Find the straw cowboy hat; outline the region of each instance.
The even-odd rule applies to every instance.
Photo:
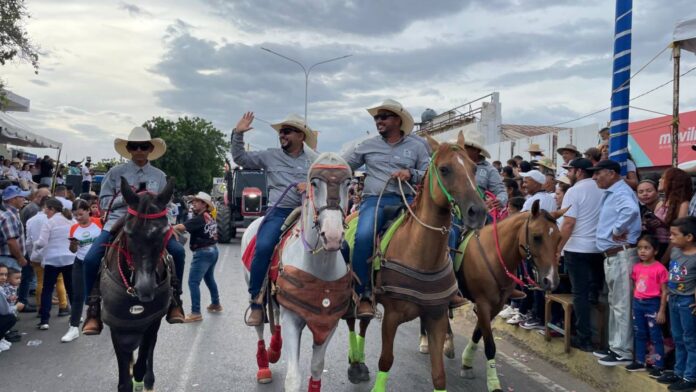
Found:
[[[536,165],[554,171],[556,170],[556,167],[551,160],[552,159],[548,159],[544,158],[546,159],[541,159],[536,162]]]
[[[142,127],[134,127],[129,134],[127,139],[116,138],[114,141],[114,146],[117,153],[127,159],[131,159],[132,157],[126,146],[130,142],[150,142],[154,147],[152,151],[148,156],[149,161],[155,160],[163,156],[166,151],[166,144],[164,140],[160,138],[152,138],[148,130]]]
[[[305,142],[311,149],[316,150],[317,144],[317,136],[318,132],[313,130],[306,124],[304,119],[298,115],[294,114],[289,114],[285,119],[278,123],[273,124],[270,126],[279,132],[283,127],[288,126],[297,129],[301,131],[305,134]]]
[[[203,202],[208,206],[211,211],[215,209],[215,204],[214,206],[211,196],[207,193],[203,192],[199,192],[191,198],[193,199],[191,200],[199,200]]]
[[[483,147],[484,138],[483,134],[475,130],[469,130],[465,135],[465,146],[472,147],[479,150],[481,155],[487,158],[491,158],[490,153]],[[452,139],[447,142],[453,144],[458,144],[458,139]]]
[[[24,163],[18,158],[16,157],[12,159],[11,163],[14,164],[20,164]]]
[[[378,114],[379,110],[386,110],[392,112],[400,117],[402,122],[400,129],[405,133],[403,134],[408,135],[412,132],[414,125],[414,121],[412,115],[398,102],[394,100],[390,99],[385,99],[380,105],[367,109],[371,116],[374,116]]]
[[[543,151],[537,143],[531,143],[526,151],[532,153],[540,153],[540,155],[543,155]]]
[[[562,154],[563,150],[564,152],[565,150],[574,152],[577,156],[581,155],[581,154],[577,148],[577,147],[571,144],[568,144],[563,147],[561,147],[556,150],[558,154]]]

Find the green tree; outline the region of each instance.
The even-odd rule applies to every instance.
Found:
[[[114,158],[106,159],[107,158],[103,159],[98,162],[92,164],[91,169],[95,171],[97,173],[105,173],[111,168],[121,163],[119,159]]]
[[[19,56],[20,59],[30,62],[38,74],[38,54],[37,49],[31,41],[25,28],[25,21],[31,17],[28,13],[24,4],[24,0],[2,0],[0,3],[0,65],[3,65]]]
[[[161,117],[155,117],[142,125],[150,131],[152,137],[159,137],[165,140],[168,149],[164,156],[152,162],[154,166],[160,168],[168,175],[176,178],[176,189],[181,192],[190,193],[201,191],[210,192],[213,178],[221,176],[223,172],[226,152],[229,151],[229,145],[223,133],[217,129],[208,121],[197,117],[191,118],[186,117],[180,118],[175,122]]]

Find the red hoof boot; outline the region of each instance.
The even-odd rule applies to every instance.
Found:
[[[261,384],[266,384],[272,382],[272,374],[269,368],[268,354],[265,347],[265,340],[259,340],[257,344],[257,364],[259,369],[257,372],[257,382]]]
[[[282,347],[281,325],[276,325],[275,330],[271,338],[271,341],[269,346],[268,355],[268,359],[270,363],[277,363],[281,355]]]
[[[308,388],[308,392],[320,392],[321,390],[321,380],[315,380],[310,376],[309,384]]]

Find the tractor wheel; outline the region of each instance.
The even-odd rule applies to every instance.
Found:
[[[222,205],[218,208],[217,216],[218,236],[218,243],[229,243],[231,239],[236,237],[236,228],[232,226],[231,216],[231,212],[228,206]]]

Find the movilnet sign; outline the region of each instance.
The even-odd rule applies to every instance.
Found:
[[[672,116],[664,116],[657,118],[634,122],[629,124],[629,149],[635,162],[638,167],[670,166],[672,161],[671,141],[672,137]],[[696,152],[690,147],[696,143],[696,111],[680,113],[680,121],[678,139],[678,159],[679,167],[687,170],[696,169]]]

